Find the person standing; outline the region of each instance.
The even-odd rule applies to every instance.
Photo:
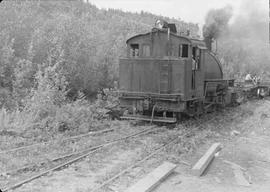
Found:
[[[245,82],[248,83],[252,83],[252,77],[250,73],[246,73],[248,74],[245,76]]]

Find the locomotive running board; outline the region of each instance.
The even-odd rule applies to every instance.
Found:
[[[177,119],[176,118],[162,117],[156,117],[156,115],[153,119],[149,116],[137,115],[126,115],[119,118],[123,119],[136,120],[146,121],[153,122],[157,122],[172,123],[176,123],[177,121]]]

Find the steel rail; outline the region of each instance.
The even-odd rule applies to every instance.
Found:
[[[161,145],[150,154],[141,160],[140,160],[134,164],[130,166],[118,173],[118,174],[107,180],[95,188],[90,191],[90,192],[94,192],[100,189],[116,179],[125,173],[129,171],[133,168],[137,166],[147,160],[155,155],[159,152],[166,148],[169,145],[175,142],[179,139],[179,136],[177,136],[177,137],[173,139],[169,142],[165,144],[163,144]]]
[[[109,184],[109,183],[113,181],[125,173],[129,171],[133,168],[144,162],[152,157],[164,149],[171,144],[175,142],[185,136],[186,135],[179,135],[175,137],[168,142],[164,144],[162,144],[158,147],[151,153],[147,156],[141,160],[138,161],[134,164],[128,167],[117,174],[111,178],[107,180],[98,186],[91,190],[90,191],[90,192],[94,192]],[[204,123],[212,122],[215,118],[216,117],[214,117],[209,120]],[[183,161],[184,162],[179,162],[184,164],[190,166],[188,163]],[[198,128],[202,126],[202,124],[199,125],[194,128]]]
[[[85,134],[78,135],[63,139],[47,141],[33,144],[19,147],[11,149],[6,150],[4,151],[0,151],[0,154],[2,154],[16,151],[25,149],[32,148],[32,147],[44,144],[47,144],[52,143],[56,141],[66,141],[80,138],[92,135],[104,133],[113,131],[115,129],[108,129],[100,131],[92,132]]]
[[[66,162],[56,166],[50,169],[46,170],[41,173],[35,175],[29,178],[19,182],[9,187],[2,189],[2,192],[4,192],[12,190],[19,187],[20,186],[40,177],[47,174],[51,172],[59,169],[63,167],[73,163],[93,153],[94,153],[100,149],[118,142],[121,141],[147,133],[154,130],[153,129],[156,127],[152,127],[141,131],[127,136],[117,139],[113,140],[97,146],[89,148],[87,152],[84,153],[79,156],[72,159]],[[161,126],[160,128],[162,128]]]
[[[41,166],[43,164],[50,162],[54,162],[62,159],[67,158],[74,155],[79,155],[83,153],[87,153],[86,152],[94,150],[103,146],[102,144],[97,146],[96,146],[84,149],[84,150],[74,152],[66,154],[62,156],[57,157],[46,161],[39,162],[38,164],[30,165],[29,165],[13,170],[8,171],[5,173],[10,174],[14,173],[28,169],[30,169],[36,166]]]
[[[29,178],[19,182],[13,185],[2,190],[4,192],[12,190],[20,186],[49,173],[53,171],[57,170],[65,166],[73,163],[83,158],[88,156],[93,153],[94,153],[100,149],[118,142],[129,138],[138,136],[152,131],[156,127],[153,127],[146,129],[137,133],[132,134],[125,137],[124,137],[110,141],[106,143],[95,146],[78,152],[72,153],[59,157],[55,158],[49,161],[56,161],[73,155],[77,155],[80,154],[80,155],[66,162],[56,166],[41,173],[35,175]],[[170,142],[166,144],[162,147],[157,149],[153,155],[151,154],[142,160],[137,163],[145,161],[150,158],[168,145],[174,141],[176,141],[181,136],[178,136],[175,138]],[[204,123],[210,122],[216,118],[214,117]],[[195,127],[198,128],[202,126],[202,124],[199,125]],[[159,127],[160,130],[163,127]]]

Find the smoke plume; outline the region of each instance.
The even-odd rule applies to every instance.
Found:
[[[217,39],[220,35],[223,32],[227,29],[228,23],[230,19],[232,16],[232,7],[230,6],[226,6],[226,7],[219,9],[213,9],[208,12],[206,16],[205,23],[205,24],[203,27],[203,34],[204,38]]]
[[[258,75],[270,80],[270,54],[268,20],[268,2],[261,0],[253,1],[255,0],[243,0],[238,13],[234,12],[233,16],[231,7],[226,7],[222,9],[209,11],[206,17],[206,22],[203,31],[204,37],[209,37],[217,40],[218,44],[217,53],[222,62],[223,70],[228,77],[238,78],[239,75],[243,77],[247,72]],[[237,77],[236,74],[239,74]]]

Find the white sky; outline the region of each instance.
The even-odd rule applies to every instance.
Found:
[[[155,14],[164,16],[173,17],[178,19],[179,18],[187,22],[191,22],[198,23],[202,26],[204,22],[204,18],[209,9],[216,8],[221,8],[227,5],[232,5],[234,12],[234,16],[238,15],[242,13],[241,6],[243,3],[247,3],[251,0],[89,0],[89,2],[95,5],[100,8],[111,8],[120,9],[124,11],[139,12],[142,10]],[[262,8],[268,12],[269,0],[254,0],[258,6],[258,11],[261,11]]]
[[[203,24],[204,18],[208,10],[214,8],[221,8],[227,5],[231,5],[234,9],[234,13],[239,13],[241,1],[246,1],[244,0],[90,0],[88,1],[100,8],[111,8],[120,9],[124,11],[139,12],[142,10],[153,13],[159,15],[177,18],[179,18],[187,22],[193,22],[198,23],[201,25]],[[266,1],[268,6],[268,0],[253,0],[256,1]]]

